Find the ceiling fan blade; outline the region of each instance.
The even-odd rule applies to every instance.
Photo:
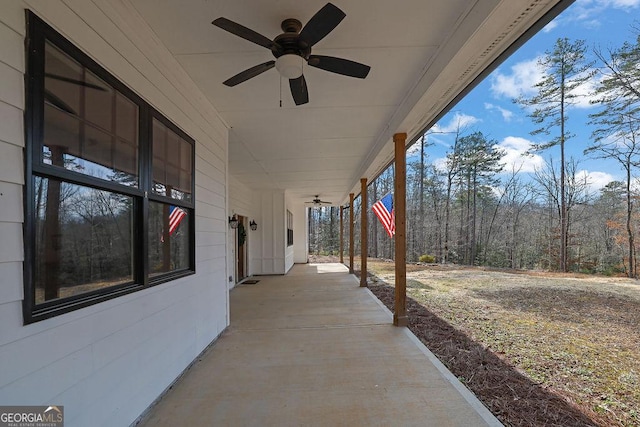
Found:
[[[272,60],[255,66],[243,71],[223,82],[223,84],[227,86],[232,87],[247,80],[256,76],[274,67],[275,61]]]
[[[233,34],[244,39],[269,49],[275,50],[279,47],[276,43],[264,36],[242,25],[228,19],[221,17],[212,21],[212,24]]]
[[[69,105],[56,95],[50,91],[44,88],[44,95],[45,101],[56,108],[73,115],[78,115]]]
[[[107,89],[101,86],[97,85],[87,82],[67,77],[49,73],[45,73],[45,77],[51,78],[69,83],[78,85],[102,91],[107,91]]]
[[[343,20],[346,15],[343,11],[331,3],[328,3],[322,8],[309,20],[300,33],[300,37],[307,42],[310,47],[314,45],[322,39],[328,34]]]
[[[330,56],[316,55],[310,55],[308,62],[308,65],[321,69],[335,73],[352,77],[361,78],[365,78],[368,74],[370,70],[370,66],[349,60]]]
[[[304,75],[303,75],[298,78],[289,80],[291,92],[296,105],[300,105],[305,104],[309,102],[308,92],[306,82]]]

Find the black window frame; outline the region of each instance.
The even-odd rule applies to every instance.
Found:
[[[28,9],[26,13],[27,33],[26,41],[25,104],[24,124],[25,130],[25,152],[24,219],[24,285],[23,316],[25,324],[33,323],[147,288],[195,273],[196,256],[195,249],[195,141],[179,128],[86,54]],[[36,177],[45,178],[133,197],[133,245],[132,250],[133,278],[131,282],[36,304],[35,293],[35,238],[36,209],[34,201]],[[44,140],[44,60],[46,43],[50,43],[115,89],[138,107],[138,187],[129,186],[47,164],[42,161],[42,151]],[[188,267],[149,278],[148,218],[150,201],[174,205],[186,210],[189,217],[189,228]],[[151,191],[152,181],[152,123],[155,118],[191,145],[191,199],[187,201],[156,194]]]
[[[288,209],[287,212],[287,247],[293,246],[294,245],[293,232],[293,214]]]

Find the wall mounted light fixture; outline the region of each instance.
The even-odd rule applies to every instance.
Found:
[[[236,215],[235,214],[231,217],[229,217],[229,225],[231,229],[237,229],[239,222]]]
[[[249,223],[251,230],[255,231],[256,229],[257,231],[257,223],[253,220],[251,220],[250,225]]]

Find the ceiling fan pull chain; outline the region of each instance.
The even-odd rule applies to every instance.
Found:
[[[282,108],[282,79],[281,75],[279,79],[280,85],[280,90],[279,95],[280,93],[279,99],[280,97],[279,104],[280,108]]]

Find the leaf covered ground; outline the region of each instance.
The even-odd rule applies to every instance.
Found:
[[[640,283],[629,279],[513,271],[494,271],[456,266],[407,265],[407,308],[412,330],[425,344],[506,426],[635,426],[640,425]],[[393,311],[394,291],[394,263],[369,259],[369,289]]]

